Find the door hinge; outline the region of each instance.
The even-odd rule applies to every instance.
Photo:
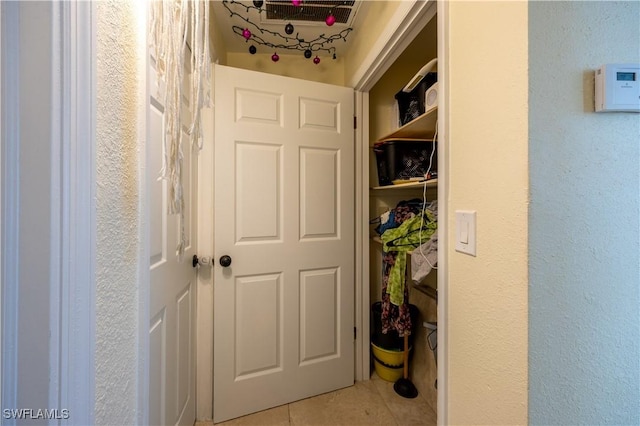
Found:
[[[357,118],[358,117],[354,116],[354,129],[357,129]]]
[[[357,340],[357,329],[358,328],[354,327],[354,340]]]

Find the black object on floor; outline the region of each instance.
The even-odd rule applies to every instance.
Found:
[[[405,398],[415,398],[419,395],[417,389],[410,379],[406,378],[400,378],[394,385],[394,389],[396,393]]]
[[[403,377],[396,381],[394,385],[394,389],[396,393],[405,398],[415,398],[419,395],[417,389],[414,385],[409,378],[408,369],[409,345],[409,336],[405,332],[404,339],[404,354],[403,352],[404,364]]]

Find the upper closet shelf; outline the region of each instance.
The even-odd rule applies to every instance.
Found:
[[[397,190],[404,189],[421,188],[425,185],[425,181],[418,181],[412,182],[399,184],[380,186],[372,187],[371,190]],[[426,180],[427,187],[437,187],[437,179]]]
[[[436,107],[394,131],[390,134],[380,139],[379,141],[403,139],[432,139],[435,133],[438,114]]]

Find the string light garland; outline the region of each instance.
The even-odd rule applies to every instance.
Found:
[[[315,55],[312,62],[317,65],[321,60],[317,52],[326,52],[332,59],[336,60],[336,49],[332,44],[337,41],[347,42],[347,37],[353,29],[349,27],[331,35],[320,34],[316,39],[306,40],[300,37],[298,32],[293,36],[295,28],[290,21],[304,16],[308,13],[305,9],[303,0],[292,0],[292,4],[297,10],[293,16],[282,16],[282,20],[288,22],[284,27],[284,34],[264,28],[240,13],[244,12],[247,16],[251,10],[256,10],[259,14],[265,11],[263,0],[254,0],[252,5],[247,5],[235,0],[223,0],[222,3],[229,12],[231,17],[237,17],[244,22],[244,26],[233,25],[232,29],[234,33],[244,38],[247,43],[251,42],[248,53],[255,54],[257,50],[255,44],[267,47],[274,50],[271,61],[276,62],[280,59],[277,53],[278,50],[293,50],[303,52],[304,57],[308,59]],[[336,19],[331,8],[325,19],[325,24],[330,27],[336,23]],[[266,40],[267,36],[275,39],[275,41]],[[339,4],[332,7],[339,7]]]

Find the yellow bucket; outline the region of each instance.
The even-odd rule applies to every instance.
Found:
[[[390,350],[382,348],[372,343],[371,344],[374,361],[375,373],[382,379],[391,382],[395,382],[403,376],[403,350]]]

